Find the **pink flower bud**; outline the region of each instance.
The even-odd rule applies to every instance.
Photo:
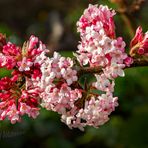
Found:
[[[129,57],[127,57],[124,61],[124,62],[128,68],[133,62],[133,58]]]
[[[139,55],[143,55],[144,53],[144,48],[139,48],[137,51],[137,52]]]
[[[144,33],[142,32],[142,28],[143,27],[139,26],[136,31],[136,33],[130,44],[131,49],[130,54],[132,56],[134,56],[136,54],[142,55],[146,55],[148,52],[148,32]]]
[[[143,27],[139,26],[136,31],[136,33],[134,37],[131,41],[130,46],[131,48],[135,45],[143,40],[143,35],[142,28]]]

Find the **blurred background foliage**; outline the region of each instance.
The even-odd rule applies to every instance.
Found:
[[[81,148],[79,147],[91,148],[147,148],[148,146],[148,77],[147,79],[148,68],[144,67],[145,68],[134,68],[125,70],[126,76],[123,78],[116,79],[115,96],[119,96],[119,106],[116,110],[110,117],[111,118],[109,122],[97,129],[89,127],[83,132],[76,129],[71,130],[64,124],[60,122],[60,116],[53,112],[50,112],[43,109],[42,108],[40,116],[35,120],[24,117],[22,122],[12,125],[6,121],[0,121],[0,147],[5,148],[9,147],[14,148],[34,148],[32,147],[41,148]],[[33,34],[37,36],[46,44],[50,50],[56,50],[65,56],[72,56],[72,51],[76,51],[78,42],[80,40],[79,35],[76,31],[76,23],[84,10],[88,5],[89,3],[96,4],[105,4],[112,8],[117,9],[118,7],[115,3],[111,3],[107,0],[30,0],[0,0],[0,31],[6,35],[10,41],[21,46],[24,41],[28,39],[31,34]],[[133,14],[133,23],[135,28],[140,24],[146,32],[147,28],[148,18],[147,12],[148,8],[148,1],[146,0],[144,4],[143,4],[138,12]],[[120,14],[116,14],[115,19],[117,36],[123,36],[128,45],[130,41],[131,35],[130,37],[128,26],[125,25]],[[0,69],[0,78],[11,73],[4,69]],[[129,5],[133,0],[129,0]]]

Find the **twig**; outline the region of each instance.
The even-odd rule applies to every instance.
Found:
[[[78,67],[80,68],[76,70],[78,70],[78,76],[82,76],[81,75],[90,73],[93,74],[100,74],[102,71],[102,67],[96,66],[98,67]],[[134,59],[133,65],[132,63],[130,66],[131,67],[125,67],[124,69],[134,68],[135,67],[139,67],[148,66],[148,61],[144,59]]]
[[[142,59],[138,58],[139,59],[134,59],[133,65],[132,63],[129,68],[138,67],[148,66],[148,61],[146,59]]]
[[[102,71],[102,67],[98,66],[96,67],[80,67],[78,71],[78,76],[89,73],[101,73]]]

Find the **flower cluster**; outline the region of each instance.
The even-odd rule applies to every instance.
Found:
[[[22,48],[18,47],[14,44],[9,42],[7,44],[4,36],[0,35],[1,50],[0,57],[0,68],[6,68],[12,71],[11,73],[11,77],[5,77],[0,79],[0,120],[4,120],[7,117],[11,122],[12,123],[16,123],[16,122],[21,120],[21,116],[25,114],[26,114],[30,117],[35,118],[39,113],[39,109],[38,105],[40,101],[38,88],[32,85],[34,81],[37,81],[41,76],[40,66],[44,59],[43,55],[46,53],[46,49],[42,42],[38,40],[39,39],[31,35],[29,42],[26,42]],[[41,55],[43,58],[41,60]]]
[[[79,62],[80,60],[81,65],[85,65],[89,64],[90,67],[92,67],[98,66],[102,67],[104,72],[107,77],[114,78],[118,76],[124,76],[123,68],[131,63],[127,63],[127,58],[129,58],[125,52],[125,43],[122,38],[122,37],[115,38],[115,34],[113,17],[116,13],[114,11],[109,9],[107,6],[102,6],[101,4],[98,8],[97,5],[89,5],[88,9],[86,9],[77,24],[78,28],[78,32],[80,32],[81,40],[80,44],[78,46],[78,52],[77,50],[78,55],[76,55],[76,56]]]
[[[84,126],[88,125],[96,127],[103,124],[108,120],[108,116],[115,108],[118,104],[117,101],[117,97],[113,97],[114,85],[114,79],[119,76],[124,76],[124,72],[123,69],[128,66],[132,63],[132,59],[125,54],[125,43],[121,37],[115,38],[115,27],[113,19],[115,12],[111,10],[106,6],[89,5],[89,6],[84,12],[77,24],[78,28],[78,32],[80,32],[81,40],[80,44],[78,45],[78,49],[79,49],[75,55],[80,63],[81,67],[89,67],[91,68],[96,67],[100,67],[103,71],[99,74],[95,74],[96,82],[92,83],[92,88],[88,91],[98,90],[104,93],[100,94],[96,94],[98,95],[92,93],[87,99],[85,99],[84,107],[78,112],[74,118],[79,118],[82,120],[78,122],[76,119],[78,125]],[[71,124],[75,124],[72,121]]]
[[[41,68],[42,76],[40,80],[39,82],[38,80],[37,86],[40,87],[41,91],[40,96],[42,99],[42,106],[49,110],[52,110],[60,113],[61,114],[67,111],[66,110],[70,109],[74,107],[74,103],[77,99],[81,97],[81,91],[78,89],[72,89],[72,87],[70,85],[78,80],[77,74],[76,70],[72,70],[73,62],[70,58],[66,58],[61,56],[56,52],[55,52],[52,58],[50,58],[43,63]]]
[[[46,54],[48,52],[45,46],[37,37],[31,36],[29,41],[25,43],[22,48],[15,45],[9,42],[7,43],[4,36],[0,35],[0,68],[6,68],[12,71],[11,76],[0,79],[0,120],[3,120],[7,117],[13,123],[21,120],[21,116],[25,114],[34,118],[39,114],[39,105],[49,110],[57,112],[61,115],[61,121],[67,124],[71,128],[77,128],[84,130],[84,126],[89,126],[98,127],[108,121],[110,113],[116,109],[114,108],[118,105],[117,98],[113,96],[114,88],[114,79],[119,76],[124,76],[124,68],[132,63],[132,58],[128,57],[125,51],[125,43],[121,37],[116,38],[113,17],[115,15],[115,11],[111,10],[106,6],[89,5],[80,19],[77,24],[78,28],[78,32],[80,32],[81,40],[80,44],[78,46],[78,51],[74,54],[76,58],[75,60],[69,58],[63,57],[55,51],[52,57],[47,57]],[[86,70],[86,73],[81,73],[81,69],[87,69],[92,68],[90,69],[96,68],[101,69],[100,72],[91,74]],[[142,38],[142,40],[147,40],[147,37]]]
[[[54,52],[53,58],[48,59],[42,66],[41,70],[42,74],[41,81],[37,85],[41,88],[42,92],[40,96],[43,100],[42,101],[42,106],[49,110],[55,111],[62,115],[61,120],[65,123],[71,128],[78,128],[82,130],[87,125],[91,126],[98,127],[108,121],[110,113],[113,111],[118,104],[117,101],[117,97],[113,97],[114,85],[114,79],[118,76],[124,76],[123,68],[130,65],[131,61],[125,52],[125,43],[121,37],[115,39],[115,34],[113,18],[116,12],[109,10],[107,6],[100,6],[99,8],[95,5],[90,5],[89,8],[84,11],[84,13],[77,24],[81,37],[81,42],[78,47],[79,49],[75,55],[81,67],[102,67],[102,74],[95,74],[95,82],[88,84],[83,84],[87,86],[85,88],[81,85],[79,83],[80,78],[77,77],[77,73],[76,68],[70,58],[65,58]],[[102,93],[98,92],[101,91]]]
[[[145,33],[145,35],[142,31],[142,30],[141,26],[139,26],[136,31],[136,33],[130,44],[131,51],[130,54],[132,56],[138,55],[147,56],[148,54],[148,32]]]

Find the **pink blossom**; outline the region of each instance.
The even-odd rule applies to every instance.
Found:
[[[31,59],[27,59],[25,56],[22,60],[22,61],[17,62],[17,63],[19,67],[19,71],[29,71],[31,66],[33,65],[33,62],[31,62]]]
[[[106,77],[111,78],[115,78],[119,76],[124,77],[125,76],[125,72],[124,74],[123,68],[126,66],[123,64],[114,64],[116,63],[112,64],[112,65],[107,67],[103,69],[104,73],[106,76]]]
[[[88,125],[91,126],[96,127],[96,128],[103,124],[109,120],[109,117],[108,117],[113,110],[114,112],[115,107],[118,105],[116,97],[112,97],[112,95],[110,94],[104,94],[96,98],[92,97],[90,100],[85,102],[85,104],[84,109],[79,109],[81,110],[76,111],[77,109],[76,108],[72,115],[72,111],[69,115],[69,111],[67,114],[63,114],[62,117],[62,121],[66,123],[70,128],[79,128],[80,130],[84,130],[84,127]]]
[[[84,16],[83,14],[78,22],[77,21],[78,30],[82,35],[85,34],[85,29],[90,26],[94,26],[93,25],[97,28],[96,29],[98,28],[96,27],[99,21],[100,22],[101,20],[102,26],[108,36],[113,37],[115,36],[114,27],[113,17],[115,14],[115,13],[112,9],[112,11],[106,6],[104,6],[100,5],[98,9],[97,5],[89,5],[89,6],[84,12]]]
[[[8,69],[13,69],[16,65],[17,60],[20,58],[20,48],[13,44],[9,42],[7,44],[3,46],[2,54],[1,52],[0,55],[0,67],[6,67]]]
[[[133,62],[133,58],[129,57],[128,57],[124,60],[124,64],[125,63],[127,67],[131,67],[130,66]]]
[[[8,107],[7,112],[7,114],[5,115],[7,115],[9,120],[10,120],[12,124],[14,124],[18,121],[20,121],[19,115],[19,111],[17,109],[15,104],[13,104],[13,105]]]
[[[115,85],[114,81],[109,80],[107,76],[103,74],[99,75],[96,74],[95,76],[97,80],[95,80],[97,81],[93,83],[93,86],[99,90],[106,92],[113,92],[114,90],[114,85]]]
[[[36,37],[32,35],[29,40],[28,50],[30,51],[30,50],[34,49],[34,48],[37,44],[39,41],[40,40]]]
[[[7,44],[3,46],[3,51],[2,49],[3,54],[5,54],[7,56],[11,56],[15,57],[17,54],[17,56],[21,54],[21,52],[20,54],[21,50],[19,46],[18,48],[15,44],[13,44],[10,42],[7,43]]]
[[[114,77],[120,76],[124,76],[122,68],[123,69],[126,65],[124,62],[126,58],[126,63],[127,61],[127,55],[125,52],[125,43],[122,38],[122,37],[115,38],[115,30],[113,19],[114,14],[115,16],[115,12],[110,10],[107,6],[102,6],[97,7],[97,5],[89,5],[89,6],[84,12],[84,13],[77,24],[78,26],[78,32],[79,30],[81,36],[81,40],[82,40],[78,46],[78,50],[76,56],[81,65],[85,65],[89,64],[90,67],[93,67],[98,66],[103,67],[106,69],[110,69],[110,74],[109,78],[114,75]],[[81,24],[85,23],[85,25],[87,21],[87,26],[85,27]],[[116,69],[116,75],[113,71],[113,69]],[[94,19],[96,22],[98,23],[94,23]],[[111,74],[112,71],[115,74]],[[129,65],[131,63],[128,63],[128,67]],[[107,31],[111,30],[111,32]],[[112,66],[115,65],[117,66]]]
[[[40,98],[39,94],[41,90],[36,86],[35,85],[41,76],[41,65],[47,58],[45,55],[47,52],[45,45],[42,44],[36,37],[32,36],[31,37],[28,43],[26,44],[21,48],[9,42],[4,45],[3,48],[2,53],[0,53],[0,67],[4,67],[12,70],[11,77],[12,78],[5,77],[0,79],[0,120],[4,120],[7,117],[11,122],[13,124],[20,121],[22,116],[26,114],[30,117],[35,118],[39,115],[39,106],[38,108]],[[41,59],[41,61],[38,60]]]
[[[66,69],[62,68],[61,71],[62,76],[66,81],[68,85],[70,85],[74,82],[72,81],[77,81],[78,77],[77,79],[76,73],[78,73],[76,71],[69,68]]]
[[[0,54],[0,67],[4,67],[6,65],[7,61],[6,56],[1,53]]]

